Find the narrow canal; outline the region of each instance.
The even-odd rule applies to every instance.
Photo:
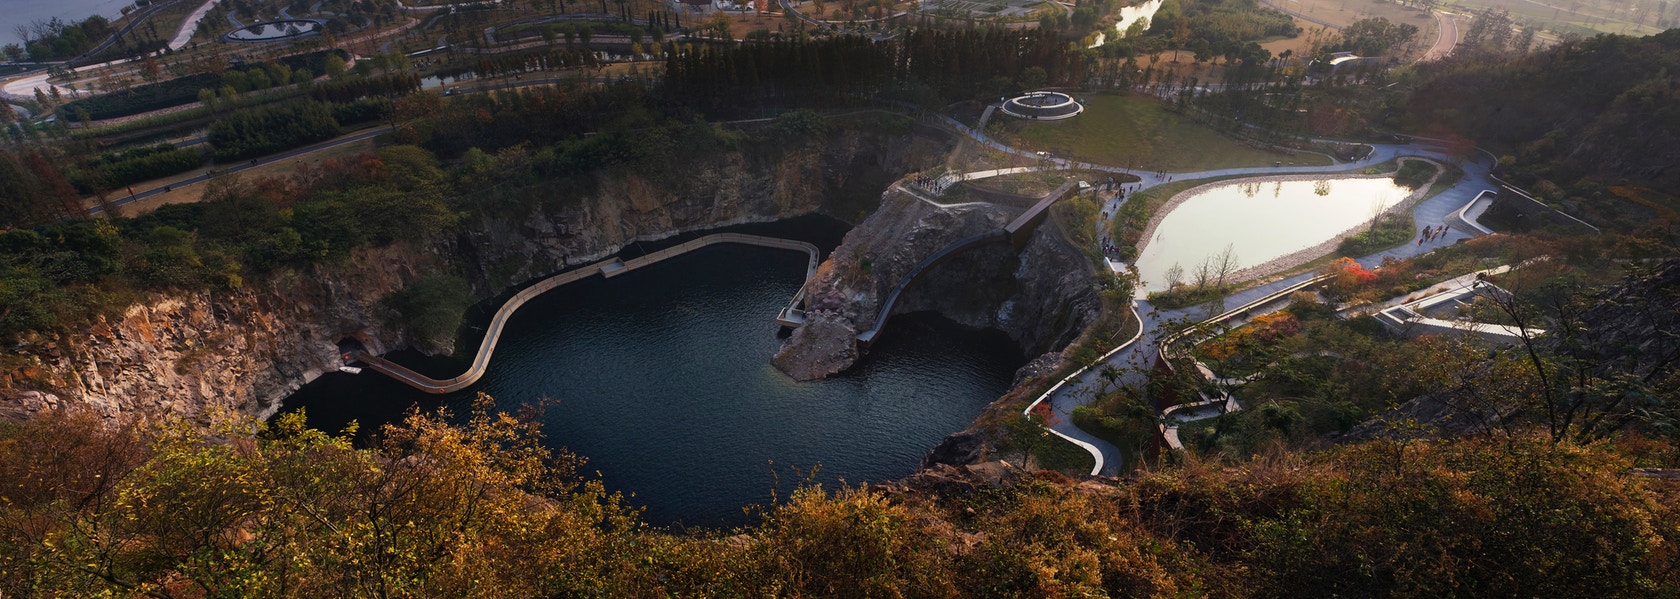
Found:
[[[824,381],[797,383],[775,369],[769,360],[783,342],[773,316],[801,285],[807,257],[799,252],[721,244],[610,279],[591,278],[532,300],[511,319],[484,379],[464,392],[440,397],[420,393],[374,372],[326,375],[286,400],[285,410],[304,409],[313,426],[336,431],[354,419],[366,431],[399,418],[409,407],[464,409],[476,392],[488,393],[508,412],[549,399],[543,418],[546,439],[590,460],[583,469],[646,508],[648,522],[723,527],[748,522],[743,506],[767,503],[778,480],[782,497],[815,466],[815,481],[830,485],[895,479],[912,473],[925,453],[948,434],[965,428],[984,406],[1005,392],[1014,370],[1024,362],[1017,349],[1001,332],[968,330],[930,314],[897,316],[867,357],[852,370]],[[774,230],[739,231],[804,239],[829,250],[839,239],[806,221]],[[394,358],[433,374],[455,375],[463,366],[399,354]]]

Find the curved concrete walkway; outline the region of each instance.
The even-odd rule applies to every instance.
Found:
[[[179,50],[186,46],[196,32],[199,24],[206,15],[220,0],[207,0],[204,4],[193,11],[180,25],[167,46],[172,51]]]
[[[1170,173],[1164,177],[1154,173],[1058,158],[1043,159],[1047,165],[1055,168],[1099,171],[1133,175],[1141,180],[1127,185],[1129,199],[1133,193],[1168,182],[1232,176],[1256,176],[1350,172],[1406,156],[1457,162],[1466,173],[1455,185],[1430,198],[1413,205],[1414,241],[1424,228],[1448,224],[1448,232],[1435,240],[1420,244],[1410,242],[1356,260],[1365,267],[1376,267],[1386,258],[1404,258],[1426,253],[1486,233],[1459,218],[1462,209],[1486,191],[1500,188],[1491,176],[1491,157],[1480,157],[1475,161],[1459,162],[1446,154],[1440,141],[1424,139],[1408,144],[1368,144],[1373,150],[1366,159],[1323,166],[1251,167]],[[1072,409],[1092,402],[1111,385],[1099,376],[1104,366],[1120,369],[1124,374],[1119,384],[1142,387],[1159,354],[1157,344],[1164,324],[1173,321],[1199,322],[1208,318],[1214,306],[1241,306],[1316,277],[1317,273],[1309,272],[1241,290],[1216,302],[1161,312],[1142,298],[1134,300],[1132,308],[1140,323],[1138,335],[1092,364],[1068,376],[1032,403],[1029,410],[1048,400],[1051,408],[1049,431],[1089,451],[1097,463],[1091,474],[1118,476],[1122,467],[1119,448],[1076,427],[1072,421]],[[940,122],[993,150],[1040,160],[1035,153],[1003,144],[949,116],[939,115]],[[1117,197],[1104,204],[1104,211],[1111,216],[1126,201]],[[1123,272],[1127,265],[1109,260],[1108,267],[1115,272]],[[1099,239],[1106,237],[1108,222],[1099,222]]]
[[[952,254],[974,247],[994,242],[1007,241],[1009,235],[1003,229],[974,235],[960,240],[940,249],[911,268],[888,295],[882,303],[875,320],[870,329],[860,332],[857,336],[858,342],[867,345],[872,343],[889,318],[898,298],[924,271]]]
[[[735,233],[719,233],[709,235],[628,261],[612,258],[545,279],[517,293],[503,304],[492,318],[474,358],[467,371],[453,378],[440,380],[427,377],[381,357],[359,352],[352,355],[371,368],[425,392],[439,394],[462,390],[476,382],[485,372],[503,329],[513,313],[530,300],[555,288],[598,274],[611,277],[698,249],[716,244],[731,243],[803,251],[810,256],[806,278],[807,282],[814,276],[822,254],[816,246],[806,242]]]

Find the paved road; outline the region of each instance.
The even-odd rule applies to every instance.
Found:
[[[1455,47],[1462,40],[1462,30],[1461,26],[1468,18],[1461,15],[1437,11],[1435,15],[1438,25],[1438,37],[1434,45],[1419,58],[1418,62],[1437,60],[1449,56]]]
[[[272,155],[262,157],[255,160],[243,162],[213,170],[214,175],[207,173],[160,187],[145,190],[113,200],[110,204],[119,207],[182,187],[203,183],[217,176],[222,176],[289,159],[325,149],[369,139],[386,132],[383,127],[372,129]],[[103,212],[103,207],[95,206],[89,209],[89,214],[98,214]],[[194,139],[176,145],[182,147],[196,143]],[[203,137],[195,140],[202,141]]]

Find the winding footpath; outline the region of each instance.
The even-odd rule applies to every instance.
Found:
[[[513,314],[528,301],[555,288],[598,274],[611,277],[715,244],[730,243],[802,251],[809,255],[806,283],[814,276],[821,259],[821,251],[815,246],[807,242],[735,233],[719,233],[705,236],[631,260],[611,258],[547,278],[518,292],[501,306],[491,320],[475,356],[467,370],[461,374],[447,379],[432,379],[384,358],[361,352],[352,353],[351,357],[372,369],[392,377],[419,390],[436,394],[450,393],[467,388],[479,380],[486,371],[502,331]]]
[[[1140,324],[1137,335],[1103,356],[1097,362],[1067,376],[1029,405],[1026,413],[1048,402],[1047,427],[1051,432],[1087,450],[1095,460],[1090,474],[1116,476],[1122,472],[1123,460],[1120,448],[1073,425],[1073,409],[1089,404],[1118,385],[1142,386],[1157,360],[1164,325],[1175,322],[1199,322],[1224,311],[1222,306],[1243,306],[1314,278],[1317,272],[1306,272],[1242,290],[1215,302],[1173,310],[1159,310],[1140,296],[1131,307]],[[1448,224],[1448,232],[1435,240],[1419,244],[1412,241],[1356,260],[1365,267],[1376,267],[1386,258],[1404,258],[1424,254],[1485,233],[1472,219],[1466,222],[1466,210],[1486,192],[1500,187],[1491,177],[1492,158],[1480,155],[1476,161],[1459,162],[1465,175],[1451,187],[1416,204],[1411,209],[1415,227],[1413,241],[1424,228]],[[1238,176],[1265,176],[1352,172],[1402,157],[1428,158],[1444,162],[1457,162],[1443,147],[1430,139],[1407,144],[1368,144],[1373,150],[1364,160],[1321,166],[1249,167],[1160,174],[1058,158],[1044,160],[1054,170],[1086,170],[1130,175],[1141,180],[1127,185],[1133,190],[1126,197],[1172,180],[1183,181]],[[1038,158],[1033,152],[1008,146],[950,117],[940,115],[941,123],[991,149],[1009,154]],[[1127,200],[1113,197],[1103,207],[1110,216]],[[1112,383],[1102,376],[1106,366],[1119,370],[1123,375]],[[1125,271],[1124,264],[1109,260],[1108,267],[1116,273]],[[963,178],[982,178],[995,173],[970,173]],[[1108,222],[1098,223],[1106,231]]]

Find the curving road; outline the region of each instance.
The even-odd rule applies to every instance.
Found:
[[[1438,25],[1438,38],[1431,48],[1424,53],[1416,62],[1422,62],[1442,59],[1450,55],[1463,36],[1463,26],[1469,17],[1452,13],[1441,12],[1437,11],[1435,15]]]

